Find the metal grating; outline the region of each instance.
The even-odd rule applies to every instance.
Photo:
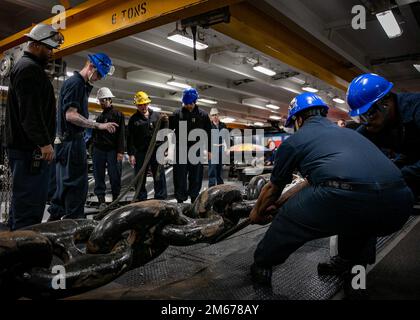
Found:
[[[105,298],[116,299],[164,299],[213,300],[217,299],[238,300],[320,300],[330,299],[341,289],[342,281],[338,276],[319,276],[317,272],[317,264],[329,258],[329,238],[312,241],[306,244],[293,254],[289,258],[284,264],[276,267],[273,271],[272,290],[257,288],[253,287],[249,274],[249,267],[253,261],[253,253],[257,244],[260,240],[268,227],[264,226],[249,226],[233,237],[214,245],[202,244],[186,247],[170,247],[157,259],[146,265],[126,273],[108,285],[77,297],[84,299],[94,298],[99,299]],[[401,231],[388,237],[379,238],[377,248],[380,250],[391,240],[410,225],[416,218],[412,217]]]

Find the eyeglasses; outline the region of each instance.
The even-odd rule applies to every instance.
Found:
[[[359,116],[360,118],[363,122],[367,122],[372,119],[373,119],[375,115],[379,110],[379,108],[377,104],[375,104],[371,106],[371,107],[368,111],[363,114]]]
[[[41,43],[50,49],[58,49],[64,42],[64,37],[62,33],[61,32],[57,32],[51,31],[50,35],[44,38],[43,38],[36,41]],[[56,46],[52,46],[44,43],[42,41],[46,40],[49,39],[58,44]]]

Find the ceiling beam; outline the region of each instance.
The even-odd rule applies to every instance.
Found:
[[[57,58],[103,44],[172,22],[185,18],[200,14],[232,4],[240,2],[239,0],[173,0],[169,1],[163,0],[132,0],[128,1],[116,0],[89,0],[71,9],[66,11],[66,28],[61,31],[65,38],[65,42],[61,48],[54,54]],[[0,53],[6,50],[22,43],[26,40],[24,34],[28,32],[30,27],[12,36],[0,41]],[[51,24],[52,18],[43,21],[44,23]]]
[[[359,72],[350,69],[342,62],[310,43],[319,41],[313,37],[310,42],[285,24],[271,17],[249,3],[245,2],[230,6],[231,16],[231,20],[229,24],[220,24],[213,26],[214,29],[254,48],[295,68],[322,80],[331,85],[342,90],[346,90],[348,84]]]

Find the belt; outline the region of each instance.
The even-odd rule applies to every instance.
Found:
[[[328,187],[345,190],[354,191],[379,191],[389,189],[404,187],[407,185],[403,180],[393,182],[379,183],[366,183],[350,182],[342,181],[331,180],[325,181],[320,183],[319,186]]]
[[[66,132],[63,136],[61,140],[64,141],[69,141],[79,139],[84,137],[83,132],[78,132],[80,133],[68,134]]]

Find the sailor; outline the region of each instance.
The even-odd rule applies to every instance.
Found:
[[[250,217],[254,223],[265,224],[274,218],[264,237],[258,245],[254,255],[254,263],[251,268],[251,274],[255,282],[266,285],[270,285],[272,267],[283,263],[290,255],[307,242],[315,239],[338,235],[338,256],[333,257],[330,262],[318,264],[318,272],[322,274],[340,273],[349,274],[353,265],[365,265],[375,263],[376,237],[390,234],[400,229],[407,220],[413,205],[413,196],[406,184],[400,171],[373,143],[353,130],[341,128],[326,118],[328,107],[320,97],[311,93],[303,93],[294,98],[290,105],[286,126],[293,125],[296,132],[281,144],[276,155],[275,163],[270,182],[264,186]],[[307,179],[308,185],[292,197],[279,209],[276,202],[285,186],[292,181],[292,173],[296,170]]]

